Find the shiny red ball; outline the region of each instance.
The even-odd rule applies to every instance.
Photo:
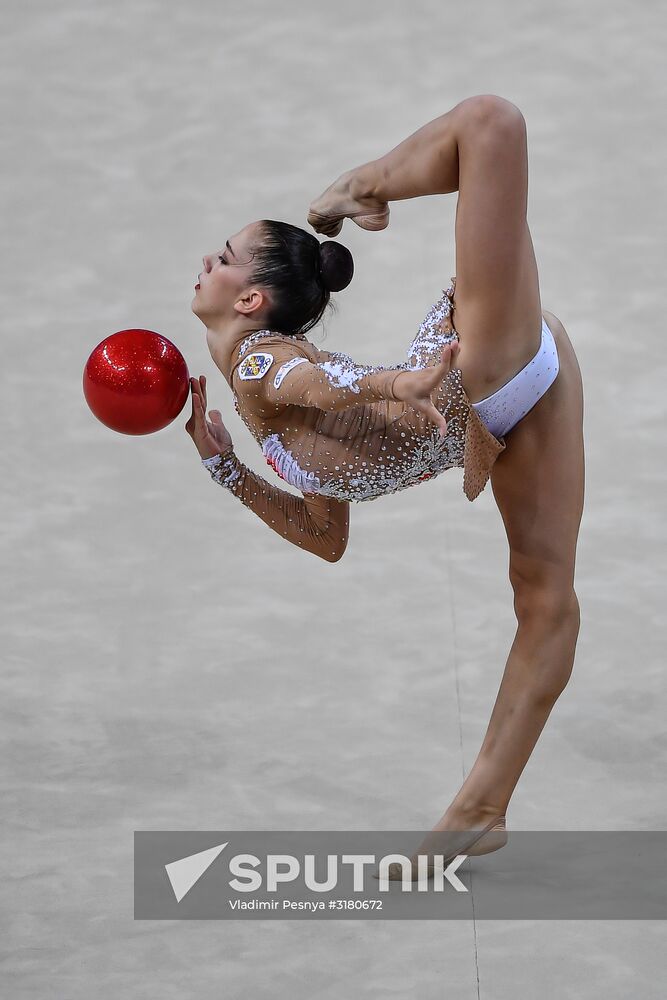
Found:
[[[83,377],[83,392],[91,411],[103,424],[120,433],[135,435],[149,434],[162,429],[174,420],[182,410],[189,395],[189,374],[184,357],[175,345],[162,335],[144,329],[127,329],[113,334],[103,340],[94,348],[85,365]]]

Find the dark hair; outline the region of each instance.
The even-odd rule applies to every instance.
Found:
[[[260,240],[254,247],[254,268],[249,282],[263,285],[271,290],[272,306],[266,320],[268,328],[288,335],[305,334],[319,322],[328,305],[335,311],[335,305],[330,300],[330,292],[344,289],[352,279],[354,268],[351,252],[340,243],[329,241],[321,244],[315,236],[296,226],[275,220],[261,220]]]

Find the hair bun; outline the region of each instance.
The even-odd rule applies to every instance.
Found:
[[[335,241],[329,241],[320,244],[320,257],[323,283],[329,292],[336,292],[342,290],[350,284],[354,271],[354,266],[352,254],[346,247]]]

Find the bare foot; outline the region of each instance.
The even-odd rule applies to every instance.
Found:
[[[317,232],[329,237],[336,236],[341,230],[344,218],[349,218],[362,228],[373,231],[377,231],[387,228],[389,221],[389,205],[369,195],[363,191],[355,170],[351,170],[344,173],[310,205],[307,221]]]
[[[499,816],[497,812],[479,811],[467,813],[450,808],[423,841],[414,853],[410,856],[412,881],[419,879],[418,860],[419,855],[444,855],[444,868],[459,854],[470,856],[477,856],[493,852],[505,846],[508,839],[505,827],[505,816]],[[391,863],[388,868],[388,880],[402,880],[402,866],[398,863]],[[434,873],[434,860],[429,856],[426,872],[429,876]],[[476,833],[489,826],[493,824],[475,843],[470,844]]]

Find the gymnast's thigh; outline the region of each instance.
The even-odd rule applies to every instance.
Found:
[[[476,117],[470,115],[459,139],[459,190],[455,222],[456,270],[455,323],[468,364],[473,365],[476,359],[484,359],[492,376],[509,370],[522,358],[528,359],[539,347],[541,328],[541,307],[537,266],[527,216],[528,167],[526,122],[518,108],[509,102],[491,95],[480,102]]]

